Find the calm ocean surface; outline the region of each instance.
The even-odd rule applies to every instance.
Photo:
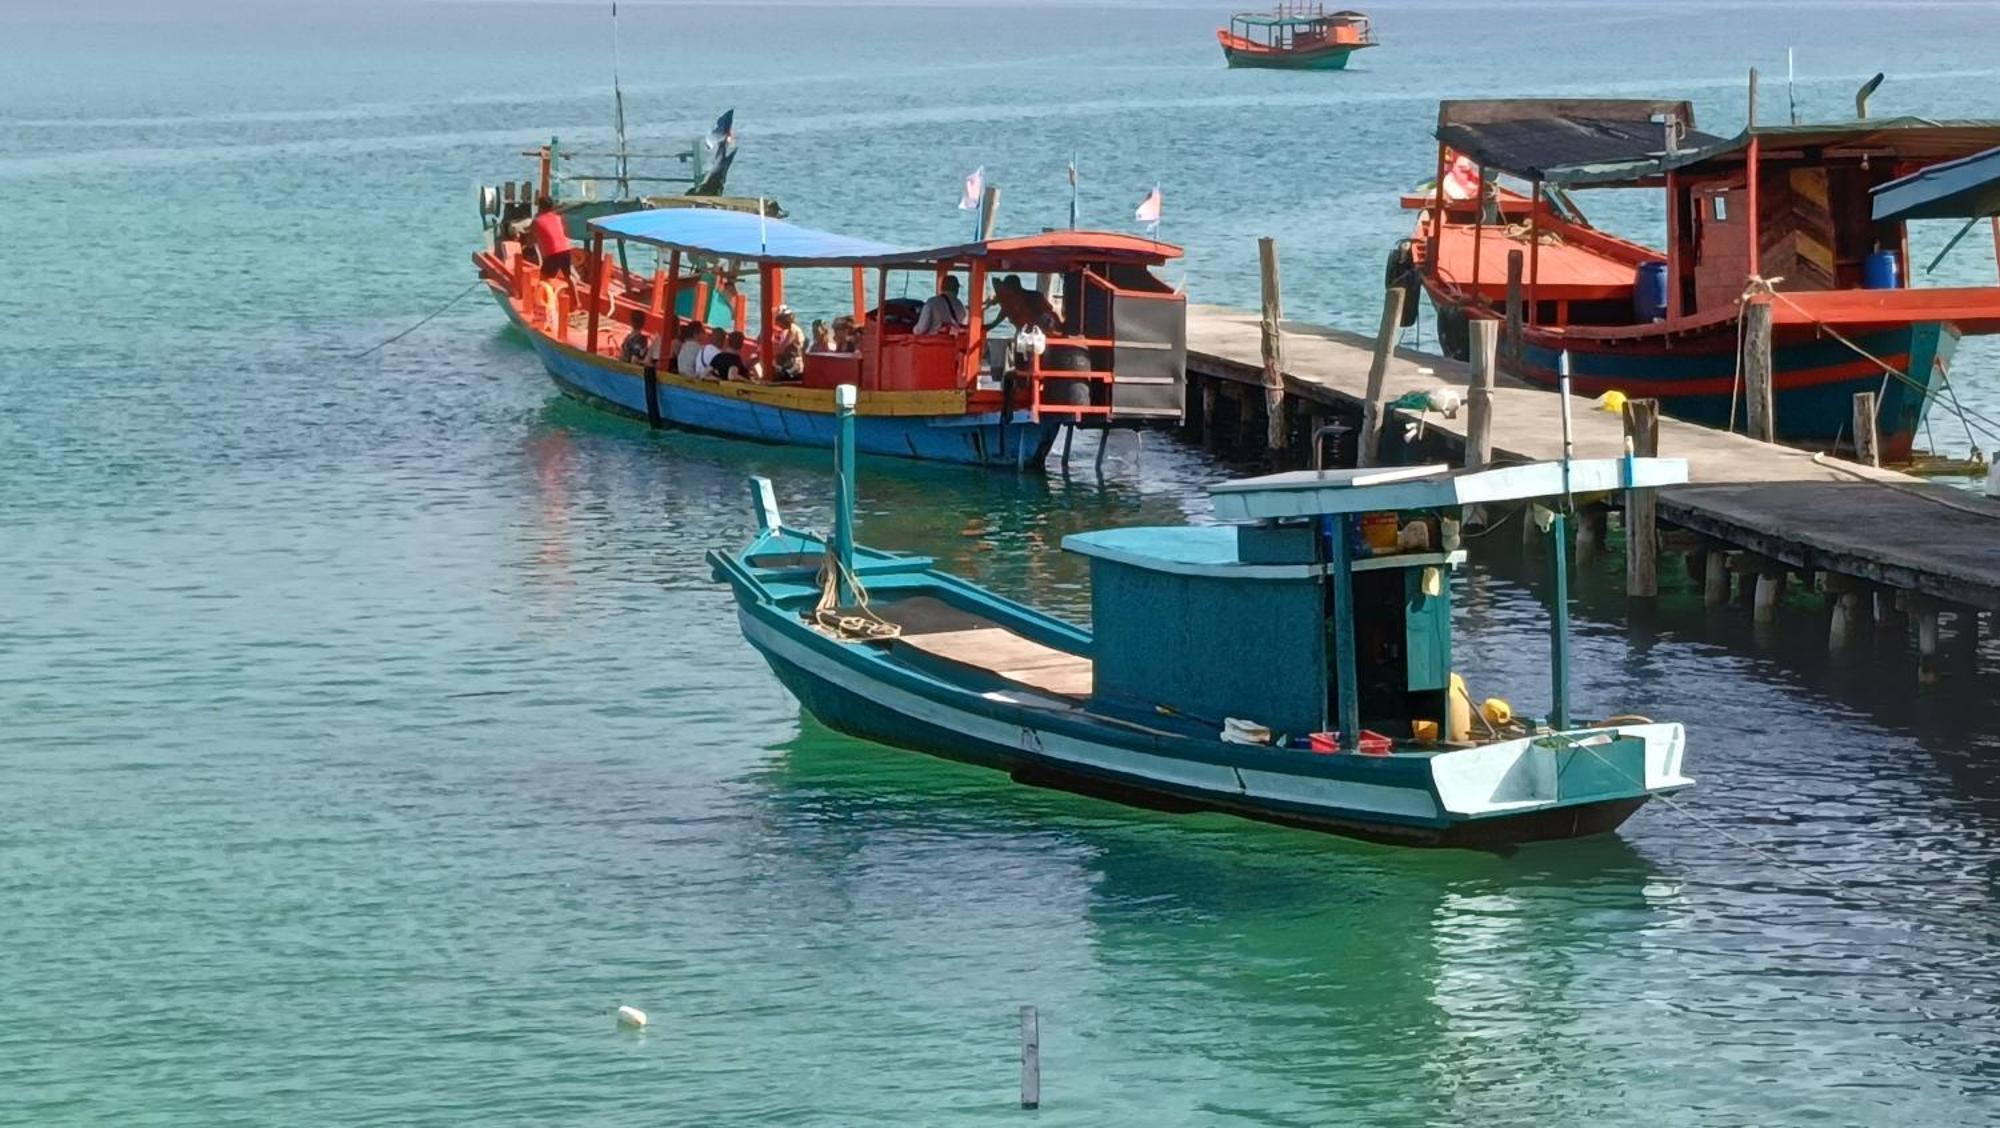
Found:
[[[1580,581],[1580,709],[1685,719],[1700,788],[1603,839],[1492,855],[1395,851],[1213,817],[1174,819],[1047,792],[832,735],[805,718],[744,644],[700,554],[746,535],[743,477],[767,473],[801,524],[826,521],[823,456],[643,430],[563,403],[495,310],[472,299],[367,360],[349,358],[441,304],[470,279],[475,184],[525,174],[515,152],[553,133],[582,144],[607,139],[609,27],[601,4],[21,3],[0,12],[0,178],[9,279],[0,302],[0,1121],[9,1124],[1107,1124],[1964,1125],[2000,1116],[2000,724],[1994,643],[1923,693],[1900,644],[1829,662],[1815,601],[1797,596],[1771,635],[1679,588],[1635,619],[1612,565]],[[1803,109],[1834,117],[1878,68],[1877,112],[1998,116],[2000,10],[1976,4],[1399,4],[1374,11],[1386,46],[1337,76],[1225,72],[1211,37],[1222,7],[626,5],[621,45],[634,133],[675,145],[733,104],[743,145],[734,186],[778,196],[799,220],[912,243],[958,236],[957,181],[978,164],[1003,188],[1003,229],[1061,223],[1068,155],[1081,154],[1086,222],[1120,227],[1156,180],[1198,298],[1253,301],[1256,235],[1280,237],[1289,312],[1364,329],[1374,323],[1382,257],[1407,228],[1393,194],[1428,175],[1427,123],[1446,94],[1691,95],[1707,128],[1734,131],[1751,64],[1781,107],[1785,46],[1798,47]],[[861,530],[874,543],[929,552],[1001,590],[1081,615],[1087,573],[1054,549],[1070,530],[1205,515],[1204,485],[1228,469],[1159,436],[1117,442],[1106,483],[868,464]],[[1476,689],[1538,708],[1546,653],[1534,562],[1503,551],[1461,575],[1461,664]],[[1017,1005],[1042,1008],[1045,1108],[1015,1109]],[[1961,350],[1962,395],[2000,412],[2000,349]],[[1585,207],[1640,237],[1659,230],[1651,199],[1608,197]],[[1992,246],[1975,238],[1947,265],[1951,278],[1991,277]],[[652,1014],[645,1033],[613,1030],[620,1002]],[[1941,411],[1936,445],[1966,445]]]

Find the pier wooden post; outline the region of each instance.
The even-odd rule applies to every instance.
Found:
[[[1595,564],[1608,537],[1609,511],[1603,504],[1579,505],[1576,514],[1576,565],[1581,568]]]
[[[1787,576],[1785,571],[1768,569],[1757,573],[1753,604],[1753,623],[1768,625],[1775,622],[1777,608],[1785,590]]]
[[[1627,556],[1627,596],[1654,597],[1658,594],[1657,558],[1659,545],[1657,531],[1657,500],[1653,489],[1628,489],[1624,501]],[[1653,399],[1634,399],[1624,404],[1624,421],[1629,452],[1636,457],[1655,457],[1658,452],[1658,401]]]
[[[980,238],[983,243],[992,239],[997,219],[997,210],[1001,191],[997,185],[986,186],[982,199],[980,223]]]
[[[1728,602],[1730,590],[1730,575],[1727,552],[1716,545],[1706,555],[1704,579],[1704,602],[1707,607],[1723,606]]]
[[[1509,250],[1507,264],[1506,317],[1506,353],[1509,373],[1516,379],[1523,378],[1524,351],[1523,336],[1524,315],[1523,284],[1525,259],[1522,251]]]
[[[1216,413],[1219,395],[1217,387],[1213,377],[1202,381],[1200,391],[1201,415],[1201,439],[1204,447],[1212,451],[1216,449],[1218,441],[1216,422]]]
[[[1464,463],[1467,469],[1483,469],[1492,462],[1493,399],[1500,324],[1488,317],[1470,322],[1470,356],[1472,368],[1467,396],[1468,420]]]
[[[1877,424],[1877,393],[1864,391],[1855,394],[1853,398],[1853,423],[1856,461],[1872,467],[1880,467],[1879,448],[1879,434]]]
[[[1908,614],[1916,620],[1918,649],[1918,681],[1921,686],[1935,683],[1938,677],[1939,655],[1939,613],[1943,605],[1941,601],[1917,592],[1908,592],[1904,600]]]
[[[1400,329],[1405,293],[1401,287],[1390,287],[1385,290],[1383,315],[1367,380],[1362,433],[1357,455],[1357,465],[1364,468],[1380,465],[1380,444],[1386,408],[1386,368],[1393,354]]]
[[[1262,296],[1261,319],[1261,346],[1267,427],[1266,446],[1270,452],[1281,452],[1286,448],[1288,435],[1283,381],[1281,327],[1282,315],[1279,268],[1274,238],[1263,237],[1258,240]]]
[[[1854,576],[1824,571],[1821,575],[1821,587],[1831,598],[1832,613],[1829,624],[1828,645],[1831,651],[1843,650],[1856,640],[1862,620],[1864,584]]]
[[[1776,440],[1772,380],[1772,310],[1768,300],[1753,299],[1745,303],[1743,343],[1740,361],[1747,404],[1746,416],[1749,436],[1768,443]]]
[[[1038,1013],[1034,1006],[1021,1006],[1020,1012],[1021,1056],[1021,1092],[1020,1101],[1022,1109],[1035,1109],[1039,1107],[1040,1090]]]

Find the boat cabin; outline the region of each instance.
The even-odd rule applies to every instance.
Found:
[[[649,331],[676,332],[660,311],[710,310],[720,293],[724,318],[746,336],[746,359],[756,362],[776,354],[778,311],[793,307],[801,330],[817,319],[844,330],[827,345],[809,345],[793,378],[799,386],[825,390],[852,383],[864,398],[872,393],[947,392],[991,399],[996,409],[1098,422],[1181,418],[1185,367],[1185,297],[1156,274],[1180,249],[1146,238],[1105,232],[1059,231],[934,248],[908,248],[811,229],[767,217],[714,209],[675,209],[628,213],[593,221],[588,263],[627,259],[626,243],[650,246],[656,257],[652,278],[623,280],[650,300]],[[925,302],[948,286],[957,287],[959,318],[917,333]],[[1033,333],[1007,316],[1022,309],[1034,311]],[[765,364],[763,379],[777,380],[776,366]]]
[[[1442,285],[1491,307],[1505,303],[1508,251],[1526,252],[1524,317],[1528,325],[1586,329],[1735,318],[1747,284],[1761,279],[1832,321],[1854,303],[1816,295],[1909,289],[1913,279],[1904,216],[1876,214],[1873,193],[1895,180],[2000,144],[2000,122],[1939,122],[1910,117],[1811,125],[1754,125],[1729,139],[1696,132],[1692,107],[1686,101],[1529,99],[1443,102],[1438,118],[1437,184],[1404,205],[1425,211],[1417,252]],[[1569,194],[1579,188],[1661,189],[1666,195],[1666,240],[1660,249],[1593,229]],[[1969,302],[1990,321],[1991,301]],[[1912,307],[1925,299],[1895,299]]]
[[[1295,472],[1224,483],[1211,489],[1217,517],[1242,524],[1106,530],[1068,536],[1063,547],[1091,558],[1094,700],[1102,706],[1156,707],[1217,726],[1240,717],[1299,740],[1316,733],[1328,751],[1387,751],[1390,744],[1468,743],[1477,739],[1469,699],[1453,678],[1450,572],[1465,560],[1456,518],[1464,505],[1685,482],[1685,461],[1626,457],[1456,472],[1444,466]],[[1566,727],[1566,611],[1559,597],[1552,634],[1552,718]]]

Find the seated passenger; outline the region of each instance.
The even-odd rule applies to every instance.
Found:
[[[826,322],[820,319],[815,319],[812,323],[810,333],[810,352],[833,352],[833,339],[832,334]]]
[[[684,325],[677,348],[674,371],[685,376],[698,376],[702,374],[701,356],[706,333],[705,326],[698,320],[693,320]]]
[[[965,303],[958,297],[960,285],[956,276],[947,274],[941,285],[940,292],[924,302],[912,333],[922,335],[966,328],[969,319]]]
[[[739,331],[732,331],[725,338],[725,347],[710,361],[710,372],[717,380],[750,379],[750,372],[743,359],[744,335]]]
[[[775,329],[772,342],[771,372],[773,380],[794,380],[803,377],[804,333],[796,323],[795,316],[788,306],[780,306],[775,315]]]
[[[644,310],[633,310],[629,320],[631,331],[624,339],[620,351],[621,359],[626,363],[642,365],[647,364],[651,356],[651,342],[644,330],[648,312]]]
[[[862,335],[851,315],[843,315],[836,318],[832,327],[833,351],[843,353],[859,352]]]
[[[699,374],[714,378],[716,374],[713,369],[715,359],[723,352],[727,344],[728,332],[719,326],[709,333],[706,343],[701,347],[697,360]]]
[[[1054,332],[1060,328],[1060,317],[1045,295],[1025,288],[1017,275],[1009,274],[995,281],[994,296],[989,305],[998,306],[1001,313],[986,328],[990,330],[1004,320],[1010,322],[1019,330],[1038,328],[1046,332]]]

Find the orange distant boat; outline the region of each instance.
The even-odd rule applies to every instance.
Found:
[[[1850,441],[1855,393],[1874,392],[1883,457],[1905,459],[1932,399],[1949,391],[1947,368],[1960,335],[2000,333],[2000,285],[1912,287],[1905,219],[1915,215],[1982,216],[1970,205],[1919,210],[1871,207],[1895,181],[2000,144],[2000,123],[1893,118],[1810,125],[1752,125],[1733,139],[1696,133],[1687,102],[1624,100],[1444,101],[1438,117],[1438,181],[1402,201],[1418,214],[1415,235],[1391,259],[1390,274],[1432,295],[1443,351],[1462,359],[1469,351],[1469,321],[1506,316],[1510,251],[1522,257],[1522,378],[1550,386],[1566,360],[1576,393],[1593,396],[1609,390],[1658,399],[1668,414],[1713,426],[1744,424],[1748,411],[1736,361],[1745,303],[1770,302],[1773,318],[1773,415],[1779,440],[1818,446]],[[1567,193],[1575,188],[1644,187],[1665,193],[1666,241],[1658,250],[1591,227]]]
[[[1321,3],[1280,5],[1275,11],[1239,13],[1231,17],[1229,26],[1216,32],[1228,67],[1321,70],[1343,70],[1354,52],[1377,44],[1368,16],[1356,11],[1327,12]]]

